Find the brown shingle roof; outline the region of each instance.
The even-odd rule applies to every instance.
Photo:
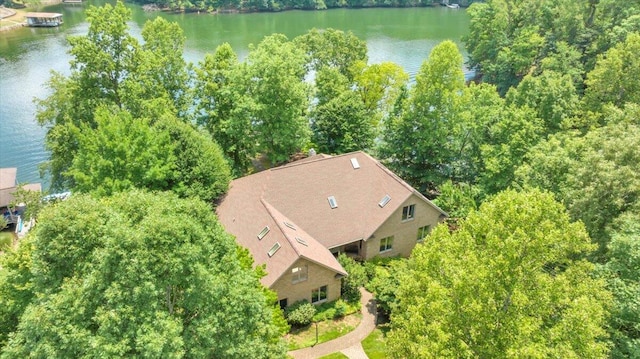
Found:
[[[344,275],[344,271],[327,249],[362,239],[367,240],[408,197],[415,194],[444,214],[441,210],[417,192],[376,160],[362,151],[331,157],[323,155],[268,170],[232,181],[229,191],[217,210],[221,222],[229,232],[235,235],[239,243],[250,250],[257,264],[266,264],[268,275],[263,280],[263,284],[270,286],[301,256]],[[276,241],[282,246],[277,253],[270,258],[267,253]],[[269,226],[270,232],[260,242],[256,236],[265,226]],[[386,194],[392,199],[382,208],[378,204]],[[327,199],[333,195],[338,206],[332,209]],[[304,246],[295,240],[296,234],[307,241],[308,246]],[[285,221],[295,225],[296,232],[284,225]],[[361,167],[354,169],[351,161],[354,157]]]

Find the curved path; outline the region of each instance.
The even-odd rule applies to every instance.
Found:
[[[376,324],[376,305],[372,294],[361,288],[360,290],[362,294],[361,301],[361,305],[362,319],[358,327],[351,332],[339,338],[319,344],[315,346],[288,352],[288,355],[295,359],[313,359],[336,352],[341,352],[352,359],[366,359],[368,358],[361,346],[361,341],[365,339],[375,328]]]

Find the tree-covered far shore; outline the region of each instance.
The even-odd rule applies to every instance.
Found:
[[[459,0],[455,1],[429,0],[129,0],[130,2],[145,5],[154,5],[161,9],[176,11],[197,11],[220,12],[273,12],[289,10],[324,10],[334,8],[360,8],[383,7],[418,7],[439,6],[450,2],[451,4],[455,3],[461,6],[468,6],[477,0]]]
[[[127,2],[143,5],[149,5],[153,8],[163,10],[183,12],[198,12],[202,11],[211,12],[273,12],[289,10],[324,10],[334,8],[357,8],[388,7],[395,8],[440,6],[449,3],[466,7],[479,0],[127,0]],[[37,6],[42,3],[38,0],[0,0],[0,6],[15,8],[21,8],[32,5]]]

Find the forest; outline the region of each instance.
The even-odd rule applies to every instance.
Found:
[[[368,63],[367,44],[349,32],[316,28],[294,39],[276,33],[251,46],[248,56],[241,61],[229,44],[220,45],[196,65],[183,61],[184,36],[180,27],[159,17],[146,23],[140,40],[130,34],[127,22],[132,15],[122,3],[88,9],[89,33],[70,37],[71,75],[53,73],[48,83],[51,95],[38,101],[37,121],[47,130],[45,142],[51,156],[45,167],[52,179],[52,190],[73,190],[71,200],[51,205],[38,205],[38,199],[28,200],[39,225],[17,248],[0,255],[0,358],[121,356],[248,358],[286,357],[281,335],[288,329],[273,293],[259,285],[262,272],[216,221],[213,209],[232,179],[250,174],[260,166],[279,166],[311,150],[332,155],[364,149],[449,213],[446,224],[436,227],[406,261],[391,265],[370,284],[380,306],[391,318],[387,343],[394,358],[489,357],[640,358],[640,81],[640,2],[574,0],[542,1],[489,0],[469,6],[470,31],[464,42],[478,78],[466,84],[462,68],[464,59],[453,41],[438,43],[412,82],[397,63]],[[189,213],[188,220],[175,221],[181,213]]]

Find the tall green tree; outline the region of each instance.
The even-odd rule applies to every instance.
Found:
[[[430,190],[451,176],[450,130],[458,120],[461,93],[464,87],[464,75],[462,71],[462,57],[455,44],[450,41],[444,41],[434,48],[428,60],[424,62],[416,76],[416,82],[401,114],[388,120],[385,127],[383,142],[380,151],[382,157],[386,159],[388,165],[402,177],[423,191]]]
[[[198,123],[206,128],[214,139],[222,148],[232,168],[234,175],[241,176],[247,172],[257,151],[256,144],[256,135],[251,122],[251,113],[256,108],[252,97],[246,95],[248,84],[245,67],[238,62],[237,56],[229,44],[225,43],[219,46],[213,54],[207,54],[197,70],[196,96],[199,112]]]
[[[299,151],[308,143],[310,136],[309,126],[305,116],[309,105],[310,89],[304,81],[306,57],[304,52],[282,34],[268,36],[257,46],[251,46],[247,60],[246,73],[250,80],[247,95],[253,97],[256,106],[252,113],[252,123],[256,132],[259,151],[267,155],[272,163],[281,163],[287,161],[291,155]]]
[[[179,28],[162,20],[150,21],[143,30],[144,45],[129,33],[127,21],[131,19],[131,13],[121,1],[114,6],[107,4],[102,7],[90,7],[87,11],[87,18],[90,24],[87,35],[70,37],[71,72],[68,77],[55,72],[47,84],[52,93],[46,98],[37,101],[38,107],[37,119],[40,125],[47,128],[45,144],[52,154],[46,166],[51,175],[51,185],[54,190],[66,189],[74,185],[68,171],[78,151],[78,140],[73,129],[85,126],[92,129],[96,127],[95,113],[100,106],[113,107],[130,112],[134,118],[152,118],[168,110],[177,114],[185,115],[189,107],[188,95],[186,90],[189,76],[182,59],[184,36]]]
[[[260,273],[247,266],[232,237],[225,233],[206,203],[192,199],[181,199],[170,193],[154,194],[132,191],[101,199],[79,195],[43,211],[34,234],[30,269],[33,296],[20,317],[20,322],[1,353],[3,358],[35,356],[44,357],[66,357],[125,356],[178,358],[182,357],[261,358],[283,357],[286,353],[281,340],[282,331],[273,323],[273,298],[266,295],[259,281]],[[15,278],[15,270],[3,267],[2,271]]]
[[[609,293],[605,290],[603,281],[593,278],[594,266],[584,258],[594,249],[582,224],[571,221],[563,206],[554,200],[552,196],[538,191],[520,193],[506,190],[480,206],[480,210],[471,213],[454,233],[445,226],[438,226],[427,239],[428,243],[414,249],[406,272],[402,275],[397,293],[398,306],[392,312],[392,329],[388,337],[388,344],[393,357],[430,358],[479,357],[496,358],[519,357],[564,357],[601,358],[608,354],[607,334],[605,330]]]

